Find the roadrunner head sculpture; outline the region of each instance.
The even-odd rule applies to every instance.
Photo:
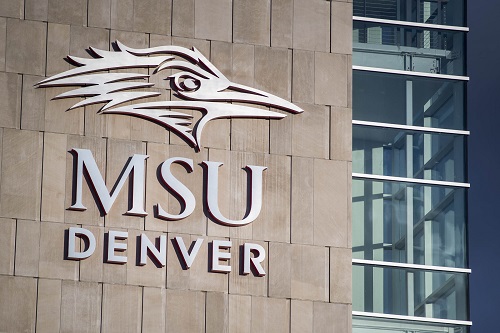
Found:
[[[107,114],[119,114],[139,117],[155,122],[176,133],[197,150],[201,148],[201,132],[208,121],[223,118],[256,118],[279,119],[284,118],[285,114],[255,107],[250,104],[262,105],[293,113],[302,113],[302,109],[283,99],[263,91],[229,81],[223,74],[194,47],[190,49],[176,46],[164,46],[141,49],[130,48],[117,41],[115,45],[117,51],[105,51],[90,47],[91,58],[67,57],[77,67],[55,75],[37,83],[36,87],[43,88],[61,86],[80,87],[57,95],[54,99],[86,97],[72,106],[69,110],[97,103],[107,103],[97,112]],[[151,102],[125,103],[162,95],[157,91],[146,91],[156,85],[145,81],[150,75],[135,73],[124,73],[123,69],[138,69],[140,68],[151,68],[155,74],[167,69],[173,69],[177,71],[164,79],[168,79],[174,96],[180,100]],[[191,128],[193,116],[179,111],[184,109],[200,111],[203,115]],[[234,102],[242,104],[230,104]]]

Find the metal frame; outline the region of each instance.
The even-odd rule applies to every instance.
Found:
[[[359,259],[352,259],[352,263],[355,265],[367,265],[372,266],[387,267],[408,269],[426,271],[442,272],[457,273],[465,273],[470,274],[472,269],[464,268],[448,267],[440,266],[436,266],[415,264],[401,263],[382,261],[371,260]]]
[[[352,316],[365,317],[369,317],[385,319],[401,320],[421,322],[434,323],[439,324],[454,325],[471,326],[473,322],[469,321],[453,320],[434,318],[421,317],[398,315],[386,314],[376,313],[357,311],[352,311]]]
[[[352,178],[367,179],[385,181],[389,181],[418,184],[429,185],[446,186],[462,188],[470,188],[470,184],[468,183],[453,182],[432,180],[420,179],[401,177],[388,176],[367,174],[357,173],[352,173]]]
[[[376,122],[357,120],[352,120],[352,124],[355,125],[386,128],[397,129],[411,131],[424,132],[439,133],[443,134],[466,135],[470,135],[470,131],[460,130],[446,129],[442,128],[428,127],[417,126],[396,124]]]
[[[441,25],[424,23],[404,21],[383,19],[357,16],[353,16],[353,21],[367,22],[374,23],[393,25],[412,27],[418,28],[429,29],[433,29],[454,31],[465,32],[469,32],[469,28],[467,27],[452,26],[446,25]]]
[[[444,74],[435,74],[431,73],[419,72],[400,70],[388,69],[373,67],[361,66],[357,65],[353,65],[351,69],[356,70],[374,72],[393,74],[413,76],[433,78],[444,79],[464,81],[469,81],[469,77],[465,76],[461,76]]]

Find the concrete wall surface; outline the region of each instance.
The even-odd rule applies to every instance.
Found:
[[[351,104],[352,0],[0,0],[0,332],[322,332],[351,333]],[[111,51],[116,39],[130,47],[142,48],[166,45],[196,46],[229,80],[274,94],[299,106],[305,112],[280,119],[218,119],[209,122],[203,132],[203,147],[198,153],[175,134],[150,121],[129,116],[97,113],[103,104],[91,105],[67,111],[79,99],[52,99],[69,87],[35,88],[36,82],[74,67],[64,60],[65,56],[90,57],[86,50],[89,46]],[[73,148],[90,149],[109,190],[113,188],[128,159],[135,154],[146,154],[145,193],[146,216],[124,216],[129,207],[128,190],[133,184],[127,181],[108,214],[104,215],[86,181],[82,181],[85,211],[69,210],[74,194],[74,156],[68,152]],[[205,160],[225,163],[219,169],[219,207],[228,218],[241,219],[247,208],[247,174],[241,169],[247,165],[264,166],[263,203],[259,218],[244,227],[229,227],[214,222],[204,207],[204,171],[200,164]],[[172,166],[172,173],[193,192],[197,203],[194,213],[180,221],[165,221],[154,216],[157,203],[172,214],[182,209],[178,199],[158,179],[159,165],[170,156],[193,159],[193,173],[178,164]],[[68,228],[81,226],[95,234],[97,248],[91,257],[81,261],[67,260]],[[153,241],[161,235],[167,236],[167,264],[163,267],[150,258],[145,266],[138,265],[139,241],[142,232]],[[261,244],[267,255],[262,264],[267,275],[242,274],[243,243]],[[108,230],[127,231],[126,265],[105,262]],[[210,272],[213,240],[232,240],[229,274]],[[188,248],[198,237],[204,240],[191,268],[185,270],[172,238],[181,236]],[[167,82],[153,75],[149,80],[161,95],[150,100],[176,100]],[[186,110],[197,118],[199,112]],[[76,245],[85,249],[83,240]]]

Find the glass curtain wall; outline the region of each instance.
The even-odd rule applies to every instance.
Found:
[[[468,266],[467,235],[467,190],[466,153],[468,136],[465,105],[466,87],[465,46],[465,0],[354,0],[353,47],[353,175],[352,193],[353,211],[353,333],[429,332],[465,333],[469,331]]]

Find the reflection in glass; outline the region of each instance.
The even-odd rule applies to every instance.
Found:
[[[416,28],[367,22],[353,21],[353,65],[430,73],[454,75],[464,75],[465,71],[464,51],[465,32]]]
[[[465,321],[469,319],[467,314],[468,294],[468,277],[466,273],[458,273],[436,272],[395,268],[353,265],[353,311],[371,312],[398,315]]]
[[[353,179],[352,186],[352,242],[353,258],[359,259],[416,264],[422,265],[467,268],[465,189],[439,186],[433,186],[395,182],[387,182],[358,179]]]
[[[377,127],[353,125],[353,156],[353,173],[359,173],[443,181],[464,182],[465,178],[464,170],[465,136],[461,135],[415,132]]]
[[[463,26],[464,22],[464,0],[353,0],[353,12],[354,16],[358,16],[385,19],[443,25]]]
[[[465,85],[463,81],[453,81],[449,80],[415,77],[391,74],[360,71],[354,70],[353,75],[353,119],[358,120],[401,124],[408,125],[464,130],[464,95]]]
[[[411,332],[420,333],[468,333],[469,331],[468,326],[453,325],[449,325],[438,323],[424,323],[395,320],[354,316],[353,319],[353,333],[407,333]]]

